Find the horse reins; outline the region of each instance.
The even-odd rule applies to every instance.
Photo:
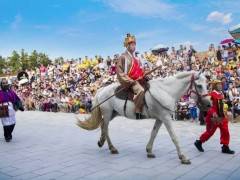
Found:
[[[191,79],[191,83],[187,91],[187,97],[190,97],[192,93],[196,94],[197,96],[197,105],[198,103],[198,102],[202,102],[202,98],[208,96],[208,94],[204,94],[202,95],[198,92],[196,82],[195,84],[194,74],[192,74]],[[194,87],[195,90],[193,90],[193,85]]]
[[[197,103],[198,105],[200,101],[201,104],[202,100],[202,97],[204,97],[208,96],[208,94],[204,94],[204,95],[199,94],[198,89],[197,91],[197,86],[195,82],[194,74],[192,74],[191,79],[190,85],[187,91],[187,96],[190,97],[192,93],[196,94],[197,96]],[[173,110],[172,110],[165,106],[161,103],[154,97],[150,91],[150,88],[148,91],[153,98],[157,101],[157,103],[165,109],[172,112],[176,112]],[[193,85],[195,89],[194,91],[193,89]]]

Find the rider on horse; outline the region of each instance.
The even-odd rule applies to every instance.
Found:
[[[136,47],[136,41],[135,36],[133,36],[129,34],[128,33],[126,39],[125,37],[124,46],[126,47],[126,51],[119,57],[117,64],[117,76],[120,83],[123,87],[131,87],[134,93],[134,97],[133,99],[135,106],[136,119],[143,119],[142,112],[144,104],[144,89],[143,87],[137,80],[141,79],[144,75],[144,71],[141,66],[139,59],[134,56],[134,54]]]

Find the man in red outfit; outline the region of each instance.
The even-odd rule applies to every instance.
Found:
[[[204,152],[204,149],[202,147],[202,143],[206,142],[215,132],[218,127],[220,130],[220,144],[222,144],[222,153],[230,154],[234,154],[235,152],[229,149],[229,144],[230,136],[228,126],[228,120],[226,112],[224,110],[224,104],[223,102],[224,96],[221,91],[222,91],[222,86],[221,81],[217,80],[215,80],[212,84],[212,90],[213,90],[210,94],[212,101],[212,105],[210,109],[208,110],[206,118],[206,131],[201,135],[199,140],[196,140],[194,144],[195,144],[196,148],[201,152]]]
[[[124,45],[126,48],[126,52],[122,54],[119,58],[117,62],[116,69],[117,76],[120,83],[123,87],[131,87],[134,93],[134,96],[133,101],[135,105],[136,120],[137,119],[143,119],[144,117],[142,114],[142,112],[144,104],[144,89],[142,85],[137,80],[143,78],[144,74],[144,71],[141,66],[139,59],[136,58],[134,53],[136,48],[136,37],[130,34],[127,34],[126,39],[125,37]]]

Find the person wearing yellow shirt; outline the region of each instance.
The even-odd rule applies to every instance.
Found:
[[[155,63],[157,59],[157,57],[153,54],[151,54],[150,57],[150,62]]]
[[[91,62],[88,57],[89,56],[85,56],[85,58],[82,62],[82,63],[85,69],[86,68],[87,68],[91,66]]]
[[[62,81],[60,85],[61,89],[60,91],[63,92],[65,92],[67,87],[65,82]]]
[[[75,97],[73,101],[74,107],[74,112],[79,112],[80,107],[81,105],[79,96],[78,96],[76,97]]]
[[[236,62],[231,59],[228,63],[227,66],[229,69],[237,67],[236,66]]]
[[[69,72],[69,71],[70,66],[69,63],[64,63],[62,67],[62,68],[64,72]]]
[[[93,67],[97,65],[98,65],[99,61],[99,57],[96,55],[94,60],[92,62]]]
[[[94,63],[93,59],[91,57],[90,60],[90,67],[94,67],[95,66]]]
[[[89,56],[85,56],[85,57],[82,62],[82,64],[87,64],[89,62],[88,57]]]

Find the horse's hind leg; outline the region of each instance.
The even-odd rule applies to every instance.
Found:
[[[108,128],[110,120],[112,119],[113,112],[111,112],[108,110],[109,111],[104,111],[102,112],[104,125],[103,126],[103,134],[104,134],[108,144],[109,149],[112,154],[118,154],[118,150],[114,147],[110,139],[109,134]]]
[[[152,149],[154,141],[159,130],[162,124],[162,121],[161,121],[157,119],[155,122],[154,126],[151,133],[151,136],[146,148],[147,153],[147,157],[150,158],[155,158],[155,156],[152,152]]]
[[[104,123],[102,123],[101,126],[101,134],[99,142],[98,140],[98,145],[100,148],[104,145],[106,138],[104,131]]]
[[[110,152],[113,154],[118,154],[119,152],[118,151],[113,145],[110,139],[109,134],[108,128],[109,122],[106,122],[105,120],[104,130],[104,134],[105,132],[106,137]]]

